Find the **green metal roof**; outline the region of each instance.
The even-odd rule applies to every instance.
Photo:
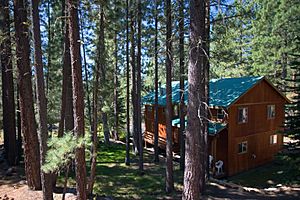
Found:
[[[209,84],[209,90],[210,88],[209,97],[209,105],[212,106],[228,107],[257,83],[265,77],[259,76],[261,77],[248,77],[230,78],[212,79]],[[174,105],[180,102],[180,86],[179,81],[172,81],[172,101]],[[151,92],[143,97],[143,104],[155,104],[154,98],[155,92]],[[164,106],[166,105],[166,100],[165,87],[163,87],[162,92],[159,96],[158,100],[158,104]],[[188,84],[185,80],[184,95],[184,100],[186,105],[188,100],[187,98],[188,96]]]
[[[227,127],[227,125],[222,123],[217,123],[217,122],[215,123],[209,122],[208,127],[209,125],[208,130],[208,134],[210,135],[214,135],[218,133]],[[180,127],[180,120],[181,119],[177,118],[173,120],[172,121],[172,126]],[[187,119],[185,119],[185,126],[187,126]]]

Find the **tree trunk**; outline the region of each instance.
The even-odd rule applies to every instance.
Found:
[[[83,30],[84,26],[83,17],[81,14],[81,18],[80,22],[82,31],[81,32],[81,37],[83,44],[82,43],[83,57],[84,65],[85,79],[86,95],[87,97],[88,117],[90,125],[90,129],[91,133],[93,131],[92,128],[93,127],[92,122],[91,106],[91,102],[89,94],[89,89],[88,72],[87,64],[86,53],[86,47],[85,49],[84,35]]]
[[[70,34],[69,32],[70,40],[70,49],[72,69],[72,75],[73,97],[74,121],[74,129],[75,135],[78,139],[84,136],[84,97],[82,75],[81,69],[82,67],[81,63],[80,46],[79,26],[78,13],[78,8],[79,4],[78,0],[68,0],[69,18],[69,26]],[[77,198],[81,200],[86,200],[86,175],[85,152],[85,148],[83,144],[82,146],[77,148],[75,152],[76,174],[76,182]]]
[[[99,87],[99,82],[100,74],[101,64],[103,61],[103,57],[100,55],[104,55],[104,47],[101,45],[104,45],[104,35],[102,35],[102,33],[104,34],[104,30],[101,29],[103,24],[100,27],[98,53],[98,58],[100,58],[97,62],[97,63],[94,70],[94,77],[93,98],[93,126],[92,131],[93,129],[92,136],[92,142],[91,155],[92,153],[91,162],[91,170],[90,177],[87,190],[89,195],[92,197],[93,187],[96,173],[97,149],[98,139],[97,135],[98,127],[98,111],[99,99],[98,95]],[[103,23],[102,18],[104,16],[100,16],[100,23]],[[102,5],[100,9],[101,10],[102,9]],[[100,11],[102,15],[102,11]]]
[[[184,169],[185,151],[185,138],[184,134],[185,128],[185,115],[184,110],[185,106],[184,101],[184,78],[185,80],[184,66],[185,62],[184,61],[184,1],[180,0],[179,5],[179,58],[180,78],[180,115],[179,113],[180,119],[180,127],[179,131],[180,137],[179,135],[180,141],[180,168],[183,172]]]
[[[48,149],[47,144],[48,137],[47,120],[47,105],[45,93],[44,78],[42,58],[41,41],[40,30],[39,5],[39,0],[32,0],[32,11],[33,27],[34,49],[34,56],[36,75],[36,81],[37,103],[38,110],[39,128],[39,132],[38,137],[39,135],[40,153],[40,161],[41,167],[45,163],[46,155]],[[51,174],[47,173],[41,171],[41,179],[43,194],[43,200],[49,200],[53,199],[53,191],[51,179]]]
[[[204,69],[205,89],[205,93],[207,100],[207,104],[208,106],[209,90],[209,64],[210,48],[209,43],[210,45],[210,0],[205,0],[205,12],[206,10],[205,17],[205,45],[204,45],[206,53],[206,56],[204,60]],[[204,157],[207,159],[204,159],[206,168],[206,170],[205,177],[207,181],[209,177],[209,164],[208,145],[208,126],[206,127],[207,131],[204,135]],[[205,112],[207,117],[209,112],[209,107],[205,107]]]
[[[18,137],[17,142],[18,160],[18,164],[21,161],[23,153],[22,142],[22,137],[21,122],[20,105],[19,91],[18,87],[19,89],[19,84],[17,84],[17,133]]]
[[[50,7],[51,0],[48,0],[47,5],[47,10],[48,26],[48,39],[47,56],[47,65],[46,82],[46,92],[47,96],[49,94],[50,76],[51,60],[52,59],[51,54],[51,45],[52,41],[51,22],[51,18]]]
[[[127,166],[130,165],[130,153],[129,155],[130,147],[130,105],[130,74],[129,55],[129,0],[126,0],[126,70],[127,68],[126,75],[126,123],[127,127],[126,142],[126,154],[125,163]]]
[[[17,56],[18,78],[20,94],[20,100],[21,122],[22,130],[24,138],[24,159],[26,175],[27,183],[29,188],[34,190],[41,189],[40,164],[40,156],[38,138],[34,112],[33,101],[32,84],[31,79],[30,54],[29,35],[27,17],[27,6],[23,0],[14,0],[14,14],[16,33],[16,46]]]
[[[118,44],[117,37],[118,35],[117,30],[117,26],[114,34],[115,52],[115,63],[114,80],[114,86],[115,84],[114,91],[114,118],[115,122],[114,127],[114,138],[115,140],[119,140],[118,128],[119,124],[119,120],[118,115],[119,115],[118,106]]]
[[[91,155],[92,153],[91,162],[91,171],[87,190],[89,195],[92,197],[93,187],[96,173],[97,155],[98,135],[97,137],[98,123],[98,105],[99,97],[98,99],[99,81],[99,73],[100,71],[99,62],[98,62],[94,71],[94,82],[93,101],[93,126],[92,131],[93,129],[92,136],[92,142]]]
[[[130,10],[131,8],[130,15],[131,24],[130,29],[130,33],[131,53],[131,61],[132,81],[132,89],[131,93],[132,97],[133,123],[133,140],[134,152],[136,155],[139,151],[139,145],[137,131],[137,113],[136,94],[136,75],[135,56],[135,36],[134,38],[135,30],[135,21],[134,17],[135,11],[135,5],[134,0],[132,0],[130,4]]]
[[[166,191],[167,193],[171,193],[174,189],[173,170],[173,153],[172,148],[173,144],[172,137],[172,91],[171,83],[172,65],[172,42],[171,37],[172,31],[171,10],[171,0],[166,0],[166,34],[166,133],[167,136],[166,141]]]
[[[207,105],[208,99],[207,92],[208,68],[205,62],[207,58],[205,54],[206,48],[205,9],[205,0],[192,0],[190,6],[190,36],[191,40],[190,51],[190,61],[188,71],[188,83],[189,83],[187,116],[188,124],[186,134],[186,142],[184,182],[184,186],[182,198],[185,199],[201,199],[201,193],[203,193],[205,184],[205,180],[206,162],[207,158],[206,156],[205,137],[207,137]]]
[[[155,106],[154,127],[154,162],[157,163],[159,162],[159,155],[158,140],[159,136],[158,127],[158,0],[155,0],[155,42],[154,46],[155,72],[155,103],[154,108]]]
[[[141,123],[142,116],[141,109],[141,28],[141,14],[142,16],[141,9],[141,0],[138,0],[137,4],[138,8],[138,14],[137,23],[138,27],[137,42],[137,89],[136,101],[137,109],[137,130],[139,145],[139,169],[142,174],[143,172],[143,141]]]
[[[3,117],[3,123],[4,141],[5,153],[7,157],[9,165],[16,165],[18,160],[17,155],[16,129],[15,111],[14,90],[13,76],[12,65],[11,44],[10,29],[9,0],[0,0],[0,29],[2,33],[3,39],[2,43],[0,43],[0,55],[2,70],[2,95]]]
[[[104,9],[104,5],[102,4],[100,8],[100,24],[99,43],[99,56],[100,62],[99,60],[100,65],[101,75],[101,83],[103,86],[106,81],[106,69],[105,46],[105,36],[104,32],[105,28],[105,22]],[[102,113],[102,120],[104,135],[104,142],[107,144],[109,144],[109,130],[107,118],[107,113],[103,112]],[[102,103],[104,106],[104,101]]]

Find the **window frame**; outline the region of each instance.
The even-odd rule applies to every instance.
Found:
[[[270,134],[269,144],[272,145],[277,145],[278,143],[278,135],[276,134],[272,134],[271,136]]]
[[[248,141],[243,141],[239,143],[238,144],[238,154],[244,154],[248,152]],[[242,148],[242,149],[241,153],[240,151],[240,144]],[[245,151],[243,151],[244,147],[246,147]]]
[[[243,124],[248,123],[248,119],[249,117],[248,114],[249,116],[249,111],[248,107],[239,107],[238,110],[238,124]],[[240,121],[240,111],[245,109],[246,111],[246,115],[247,113],[246,117],[247,116],[245,121]]]
[[[267,106],[267,119],[275,119],[276,115],[276,105],[274,104],[270,104],[268,105]],[[272,110],[272,106],[274,109],[274,114],[273,116],[271,110],[272,112]]]
[[[217,109],[217,114],[216,118],[220,120],[223,120],[225,116],[223,109]]]

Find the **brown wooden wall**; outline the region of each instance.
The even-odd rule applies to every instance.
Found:
[[[145,141],[151,144],[154,144],[154,117],[154,106],[150,105],[146,105],[145,108],[145,114],[144,112],[145,119],[145,123],[146,131],[145,129],[144,137]],[[158,108],[158,126],[159,142],[159,146],[164,149],[165,148],[166,140],[166,131],[165,116],[165,112],[164,107],[160,106]],[[179,131],[177,127],[172,127],[174,148],[175,151],[179,149]]]
[[[281,134],[277,134],[278,140],[277,144],[270,145],[270,135],[276,134],[280,130],[284,120],[284,105],[287,101],[277,92],[264,80],[263,80],[251,89],[228,109],[229,118],[228,133],[228,154],[229,176],[239,172],[247,170],[272,160],[275,154],[281,149],[283,142],[283,138]],[[238,107],[248,107],[248,122],[241,124],[238,123]],[[243,141],[248,141],[248,151],[242,154],[238,154],[238,144]],[[267,119],[267,105],[275,105],[275,119]]]

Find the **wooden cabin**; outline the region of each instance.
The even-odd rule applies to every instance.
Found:
[[[240,78],[234,78],[214,79],[210,81],[209,104],[209,116],[210,120],[208,130],[208,139],[211,171],[217,175],[230,176],[239,173],[266,163],[272,160],[275,154],[282,149],[283,141],[283,136],[280,132],[284,119],[284,107],[289,101],[273,84],[264,77],[242,77]],[[173,135],[173,142],[174,152],[179,151],[180,140],[179,135],[180,122],[179,117],[179,103],[180,99],[179,92],[179,82],[175,80],[172,84],[172,93],[173,113],[172,117]],[[145,109],[145,126],[144,139],[146,143],[154,144],[154,93],[150,93],[143,98]],[[165,110],[166,95],[163,87],[160,91],[158,102],[158,116],[159,146],[165,149],[166,141]],[[187,106],[187,82],[185,82],[184,102]],[[223,164],[221,170],[217,171],[216,164],[220,160]]]

